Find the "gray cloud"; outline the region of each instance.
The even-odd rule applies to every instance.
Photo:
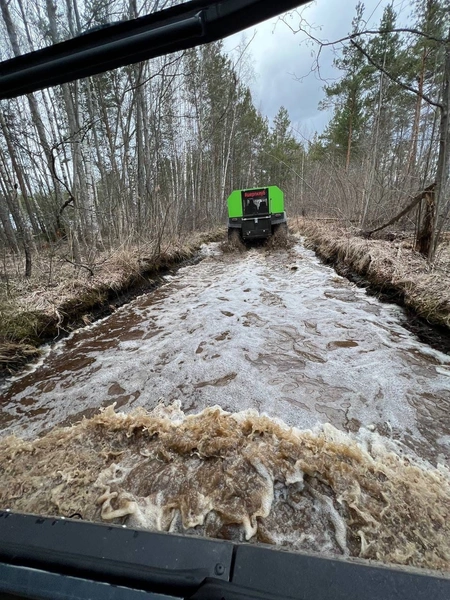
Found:
[[[316,131],[322,132],[329,119],[329,112],[318,110],[318,103],[324,97],[323,90],[324,81],[319,78],[330,81],[337,77],[338,73],[332,65],[334,55],[332,48],[322,50],[320,61],[320,74],[311,70],[314,60],[311,53],[318,51],[306,39],[303,33],[294,34],[285,23],[271,19],[243,33],[232,36],[225,41],[225,49],[230,52],[241,42],[244,35],[248,40],[256,34],[249,48],[252,57],[256,78],[250,85],[256,104],[263,114],[273,119],[281,105],[289,110],[291,120],[304,136],[309,137]],[[310,25],[315,26],[315,36],[323,40],[334,40],[345,36],[351,28],[351,22],[355,12],[356,2],[342,2],[342,0],[319,0],[303,8],[303,15]],[[372,25],[378,23],[384,8],[390,0],[365,0],[365,15]],[[291,26],[295,29],[300,19],[294,15],[288,19]]]

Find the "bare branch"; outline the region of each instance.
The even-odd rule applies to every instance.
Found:
[[[364,35],[380,35],[394,33],[409,33],[423,37],[431,41],[434,41],[441,44],[445,44],[449,42],[444,38],[439,38],[414,28],[398,28],[388,29],[366,30],[353,33],[331,42],[324,42],[319,40],[313,36],[301,26],[297,29],[294,29],[283,17],[282,20],[289,29],[295,34],[301,31],[307,35],[314,41],[318,43],[322,46],[331,46],[351,40]],[[304,21],[303,17],[301,21]]]
[[[54,150],[61,144],[55,144],[50,150],[52,177],[58,182],[62,185],[69,195],[69,201],[64,203],[60,210],[61,215],[64,210],[72,201],[74,205],[76,204],[75,199],[66,183],[58,176],[56,169],[56,158],[54,154]]]
[[[66,200],[62,206],[61,206],[59,210],[59,214],[62,215],[63,212],[68,205],[75,202],[75,200],[72,196],[67,200]]]
[[[170,61],[165,63],[159,71],[151,75],[146,79],[135,85],[130,86],[123,91],[123,94],[130,92],[142,87],[146,84],[153,79],[157,77],[165,74],[166,68],[171,66],[175,64],[183,59],[187,51],[182,51],[181,55],[177,55],[174,59]]]
[[[90,276],[91,277],[95,276],[94,275],[94,272],[90,267],[86,265],[81,263],[75,262],[71,260],[65,256],[64,259],[67,262],[73,265],[73,266],[86,269],[89,272]]]
[[[325,45],[329,45],[338,43],[343,42],[348,40],[352,40],[363,35],[380,35],[394,33],[409,33],[423,37],[429,40],[444,44],[446,43],[446,40],[442,38],[438,38],[416,29],[412,28],[396,28],[392,29],[366,30],[360,32],[356,32],[345,37],[330,43],[324,44]]]
[[[301,31],[307,35],[309,39],[316,43],[319,47],[318,53],[314,60],[314,64],[310,72],[315,70],[319,71],[319,60],[320,54],[323,48],[333,46],[348,41],[360,51],[374,67],[381,71],[394,82],[406,90],[411,92],[422,98],[425,102],[442,110],[442,104],[434,101],[428,96],[420,92],[415,88],[395,78],[386,70],[380,65],[375,62],[362,47],[354,39],[364,35],[379,35],[391,33],[411,33],[442,44],[449,44],[448,40],[430,35],[414,28],[402,28],[371,30],[366,30],[354,33],[333,41],[322,41],[313,35],[303,27],[301,26],[296,30],[283,18],[282,20],[289,29],[295,34]]]
[[[363,47],[352,39],[350,41],[352,45],[358,49],[376,69],[382,72],[392,81],[404,89],[411,92],[420,97],[429,104],[443,110],[443,105],[433,100],[427,95],[421,92],[417,89],[407,84],[392,76],[384,67],[373,60]]]
[[[373,233],[378,232],[384,229],[399,220],[409,212],[424,198],[427,193],[434,191],[437,183],[433,183],[416,195],[406,207],[392,218],[386,223],[378,227],[368,231],[364,231],[363,234],[366,237],[370,237]]]

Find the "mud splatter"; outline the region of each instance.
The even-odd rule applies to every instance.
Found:
[[[45,515],[68,515],[79,512],[86,520],[124,523],[144,528],[274,544],[291,549],[309,550],[444,570],[450,570],[450,473],[443,467],[435,468],[397,453],[375,433],[359,433],[359,438],[340,432],[327,424],[316,432],[295,429],[252,411],[228,413],[217,407],[209,408],[195,415],[185,416],[178,403],[168,407],[159,404],[151,413],[141,408],[127,414],[114,412],[113,406],[71,427],[55,429],[31,442],[12,436],[0,440],[0,507]]]
[[[236,378],[237,374],[233,372],[233,373],[228,374],[223,377],[208,381],[204,381],[194,384],[194,387],[197,389],[207,386],[212,386],[219,387],[226,386],[228,383]]]

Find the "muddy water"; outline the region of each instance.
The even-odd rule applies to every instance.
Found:
[[[2,392],[0,423],[5,433],[14,431],[29,438],[59,423],[69,424],[115,402],[117,408],[155,407],[160,398],[169,403],[178,399],[187,414],[217,404],[229,412],[251,408],[284,420],[287,424],[303,428],[327,422],[342,430],[357,431],[361,425],[402,441],[421,456],[433,460],[450,458],[450,358],[418,342],[401,324],[401,309],[379,303],[320,263],[313,253],[298,245],[289,251],[254,249],[242,254],[222,255],[216,244],[204,249],[209,255],[198,265],[183,268],[155,293],[144,295],[92,327],[80,331],[56,346],[38,369],[11,383]]]
[[[109,317],[57,344],[35,370],[5,385],[0,406],[0,457],[1,505],[44,514],[81,513],[86,519],[124,521],[152,528],[243,539],[433,567],[450,568],[450,476],[450,358],[420,343],[402,325],[402,309],[382,304],[336,274],[299,243],[290,250],[253,249],[243,254],[222,255],[217,244],[207,246],[203,262],[182,269],[153,294],[142,296]],[[92,419],[99,409],[112,405],[132,415],[127,420],[110,412]],[[55,425],[70,425],[88,417],[77,427],[44,435]],[[215,404],[231,414],[205,410]],[[263,420],[247,408],[271,417]],[[279,419],[296,430],[277,425]]]

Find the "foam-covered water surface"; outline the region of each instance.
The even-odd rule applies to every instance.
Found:
[[[135,527],[244,541],[272,543],[289,549],[315,551],[332,555],[353,556],[393,563],[448,570],[450,566],[450,476],[447,470],[402,457],[391,451],[376,433],[353,437],[327,425],[315,431],[300,431],[251,411],[229,414],[218,407],[206,409],[197,415],[186,416],[175,402],[171,407],[158,407],[151,412],[140,409],[117,415],[111,406],[101,414],[71,427],[55,430],[32,442],[10,436],[0,440],[0,505],[14,510],[47,515],[78,516],[88,520],[121,523]]]
[[[299,242],[290,250],[255,248],[241,254],[222,254],[218,243],[205,246],[201,263],[181,269],[156,291],[140,297],[108,317],[56,344],[34,368],[4,385],[0,405],[0,507],[42,514],[81,515],[87,519],[119,522],[156,529],[277,544],[287,547],[449,570],[450,564],[449,510],[450,506],[450,358],[421,343],[402,326],[403,310],[377,301],[324,265]],[[52,431],[55,425],[72,427]]]
[[[299,243],[291,250],[252,249],[243,254],[222,255],[216,243],[204,248],[205,259],[197,265],[182,268],[154,293],[142,296],[109,317],[57,344],[38,368],[15,381],[3,390],[0,420],[4,432],[16,431],[29,438],[59,423],[68,424],[116,401],[117,408],[154,407],[161,397],[168,403],[178,399],[187,413],[217,404],[229,412],[252,408],[301,428],[329,422],[341,430],[357,431],[362,425],[406,443],[413,450],[432,461],[450,459],[450,358],[420,343],[401,324],[401,308],[381,304],[322,264]]]

